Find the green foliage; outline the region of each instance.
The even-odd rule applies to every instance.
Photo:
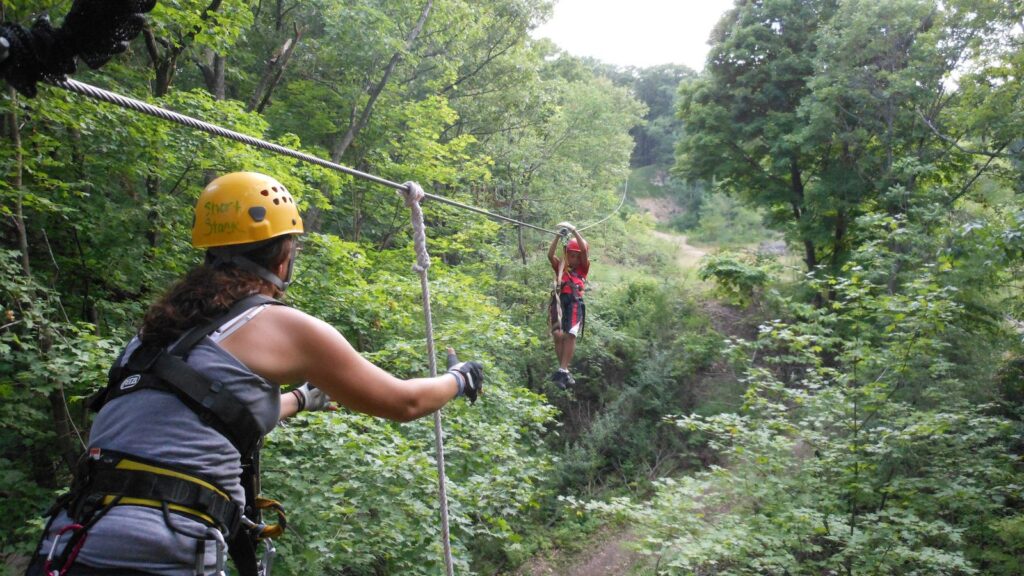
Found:
[[[717,293],[735,305],[745,307],[756,301],[773,278],[774,263],[760,256],[752,257],[743,253],[719,252],[703,258],[699,275],[702,280],[714,280]]]
[[[981,46],[990,42],[1013,61],[1020,42],[1008,41],[1006,27],[1018,17],[1000,13],[995,3],[939,3],[923,0],[900,2],[797,2],[775,0],[737,6],[718,24],[705,76],[682,83],[680,111],[687,128],[679,148],[678,171],[687,178],[714,181],[721,189],[764,210],[771,224],[802,250],[807,272],[822,265],[837,275],[861,237],[855,227],[859,217],[879,208],[895,214],[904,212],[908,199],[935,184],[946,184],[974,161],[962,146],[950,150],[948,134],[965,132],[956,126],[968,109],[957,107],[957,98],[945,98],[946,86],[960,61],[985,61]],[[997,91],[990,102],[1012,116],[1016,109],[1003,98],[1019,91],[1019,80],[1015,87]],[[995,135],[993,124],[979,119],[975,133],[983,141]],[[977,165],[977,177],[1000,172],[999,165],[991,161]],[[1012,137],[1000,131],[991,150],[1009,148]],[[987,99],[984,89],[970,92],[973,98]]]
[[[769,238],[770,234],[765,228],[757,211],[743,206],[733,198],[722,194],[711,194],[703,198],[699,206],[699,218],[689,238],[697,242],[727,247],[749,245]]]
[[[829,309],[789,305],[790,321],[775,320],[762,325],[757,341],[733,340],[732,352],[744,368],[747,390],[742,411],[709,416],[684,415],[669,419],[681,429],[703,435],[723,459],[723,464],[679,480],[663,479],[649,505],[624,499],[575,505],[626,518],[642,527],[641,548],[658,557],[662,573],[683,574],[713,570],[757,575],[766,571],[796,574],[855,573],[1004,574],[1014,559],[1013,543],[1004,555],[992,540],[991,526],[1001,525],[1008,506],[1020,506],[1015,491],[1021,475],[1010,448],[1019,442],[1020,429],[995,413],[993,405],[975,401],[986,372],[959,370],[953,359],[962,354],[950,345],[971,321],[948,272],[921,266],[908,275],[904,289],[895,294],[870,278],[887,267],[883,248],[875,245],[855,254],[849,277],[830,282],[837,299]],[[975,367],[992,363],[992,352],[979,352]]]
[[[67,469],[54,469],[56,458],[74,458],[81,448],[83,398],[104,383],[109,360],[116,353],[113,341],[97,337],[85,325],[68,323],[56,292],[35,282],[21,272],[19,253],[5,249],[0,255],[0,397],[0,455],[4,471],[0,476],[0,491],[3,495],[0,511],[13,527],[0,538],[0,554],[27,553],[36,540],[37,523],[29,521],[39,515],[44,501],[52,497],[58,482],[68,479]]]
[[[685,66],[669,64],[640,69],[629,67],[622,69],[607,67],[604,71],[616,84],[630,87],[637,99],[645,105],[646,111],[643,124],[636,126],[631,132],[636,143],[631,162],[634,167],[656,166],[664,169],[673,163],[675,145],[682,133],[684,124],[675,115],[678,93],[678,87],[680,82],[695,75],[694,71]]]

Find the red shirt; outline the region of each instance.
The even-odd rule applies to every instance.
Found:
[[[576,285],[578,294],[582,295],[584,291],[587,274],[589,273],[589,260],[581,266],[570,270],[567,265],[563,272],[561,280],[561,293],[570,294],[573,292],[572,284]],[[557,267],[553,266],[553,268],[557,273]]]

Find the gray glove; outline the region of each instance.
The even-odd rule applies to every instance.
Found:
[[[473,361],[469,362],[459,362],[453,348],[448,348],[447,360],[448,372],[454,375],[458,385],[458,391],[455,397],[462,396],[468,398],[471,404],[475,402],[482,390],[483,378],[483,368],[481,363]]]
[[[323,391],[307,382],[290,392],[296,396],[298,404],[298,411],[308,410],[309,411],[321,411],[331,409],[331,400]]]

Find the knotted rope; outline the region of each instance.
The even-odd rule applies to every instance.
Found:
[[[423,190],[416,182],[406,182],[398,192],[404,199],[406,206],[410,208],[416,263],[411,267],[420,276],[425,323],[425,329],[430,376],[436,378],[437,372],[428,277],[428,270],[430,266],[430,257],[427,251],[424,221],[420,201],[425,195]],[[453,576],[453,561],[451,552],[446,481],[441,413],[440,409],[434,413],[434,426],[442,535],[446,572],[447,576]]]

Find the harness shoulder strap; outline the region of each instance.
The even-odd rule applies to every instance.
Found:
[[[108,384],[103,395],[94,399],[90,406],[96,412],[110,400],[141,389],[159,389],[172,391],[205,422],[226,437],[244,457],[255,452],[262,437],[262,431],[255,416],[222,383],[213,381],[189,365],[185,359],[192,348],[210,333],[231,319],[256,306],[282,303],[262,295],[252,295],[238,301],[225,313],[186,332],[171,349],[143,345],[136,349],[124,363],[119,358],[108,375]]]
[[[184,400],[187,405],[199,414],[199,418],[226,436],[243,456],[254,452],[263,433],[255,417],[238,398],[219,382],[213,381],[187,364],[182,358],[160,350],[151,367],[151,373]]]

